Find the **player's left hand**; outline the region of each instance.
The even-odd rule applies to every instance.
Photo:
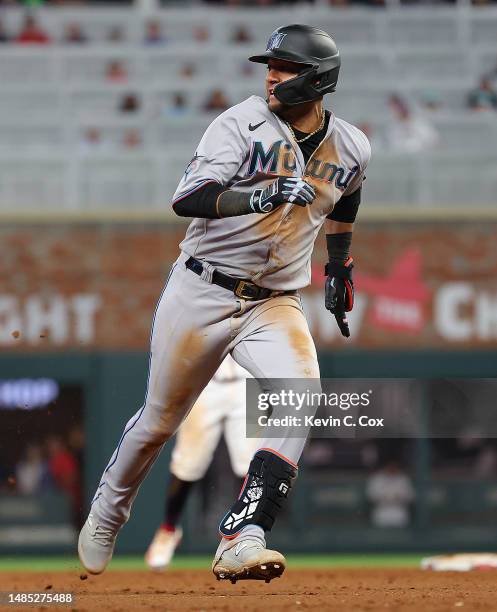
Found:
[[[354,300],[354,288],[352,276],[353,261],[350,256],[346,262],[329,262],[325,267],[325,273],[327,277],[325,285],[325,307],[334,315],[341,333],[345,337],[350,337],[350,332],[346,312],[352,311]]]

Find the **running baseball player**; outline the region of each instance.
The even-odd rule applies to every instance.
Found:
[[[171,561],[175,550],[182,538],[182,529],[179,523],[185,505],[194,483],[203,478],[212,460],[216,448],[223,433],[227,445],[232,469],[236,476],[242,479],[246,474],[258,440],[254,438],[247,438],[245,434],[245,381],[249,374],[228,355],[212,379],[202,393],[178,431],[170,465],[171,476],[168,485],[163,522],[157,530],[145,556],[145,561],[151,569],[158,570],[166,568]]]
[[[165,442],[172,436],[228,352],[267,389],[272,389],[272,379],[320,380],[316,350],[301,305],[298,290],[310,283],[311,257],[316,236],[324,224],[329,257],[326,267],[325,304],[345,337],[350,336],[346,314],[353,306],[352,260],[349,254],[354,222],[361,197],[361,187],[371,148],[363,132],[323,108],[323,96],[335,90],[341,59],[333,38],[323,31],[307,25],[292,25],[279,28],[270,36],[266,51],[249,59],[267,65],[265,99],[255,95],[221,113],[206,130],[171,202],[176,215],[194,217],[180,246],[181,253],[172,268],[157,306],[152,329],[149,379],[144,405],[129,421],[97,487],[89,516],[80,534],[78,550],[82,564],[90,573],[101,573],[110,561],[119,529],[127,520],[138,489]],[[292,490],[306,437],[263,438],[251,462],[240,495],[220,523],[221,540],[211,567],[218,579],[261,579],[268,581],[281,575],[287,562],[281,553],[266,549],[265,535],[272,527]]]

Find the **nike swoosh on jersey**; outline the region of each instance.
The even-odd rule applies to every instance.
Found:
[[[248,127],[249,131],[253,131],[257,129],[259,127],[267,121],[265,120],[263,120],[263,121],[255,125],[252,125],[250,122]]]

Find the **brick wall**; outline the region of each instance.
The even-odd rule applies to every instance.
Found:
[[[186,227],[161,223],[89,223],[85,224],[5,224],[0,229],[0,349],[4,351],[18,350],[115,349],[146,350],[154,307],[171,264],[178,254],[178,246]],[[352,337],[348,344],[354,346],[384,348],[407,347],[496,347],[497,340],[497,221],[440,223],[416,222],[363,222],[358,225],[353,251],[355,262],[357,301],[351,320]],[[332,319],[322,306],[322,264],[325,260],[324,240],[320,236],[314,258],[313,287],[305,291],[306,310],[314,336],[321,347],[343,344]]]

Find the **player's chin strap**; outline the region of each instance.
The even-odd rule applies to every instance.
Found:
[[[235,536],[246,526],[250,524],[257,524],[266,531],[270,531],[277,516],[285,505],[288,494],[297,475],[297,467],[279,455],[269,449],[263,449],[256,452],[250,464],[247,476],[238,499],[221,521],[219,531],[223,537],[231,538]]]

